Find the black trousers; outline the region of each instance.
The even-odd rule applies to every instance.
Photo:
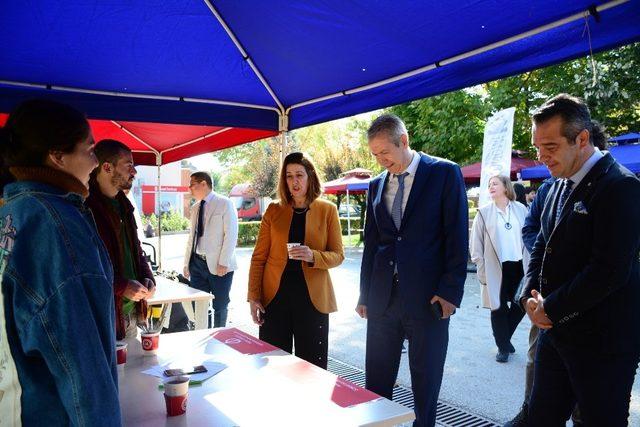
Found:
[[[491,312],[491,322],[494,338],[499,351],[504,352],[508,352],[512,335],[525,314],[519,305],[512,303],[519,284],[523,277],[523,268],[522,261],[507,261],[502,263],[502,277],[500,293],[500,308]]]
[[[259,338],[291,354],[295,342],[295,355],[324,369],[327,367],[329,315],[318,311],[314,306],[310,299],[306,282],[302,270],[284,271],[277,294],[265,309],[264,322],[259,329]]]
[[[581,421],[585,427],[598,426],[614,427],[627,426],[631,393],[639,358],[638,354],[612,354],[605,348],[568,343],[553,336],[552,330],[541,330],[538,337],[533,386],[529,404],[529,425],[535,427],[549,427],[564,426],[577,402],[580,412]]]

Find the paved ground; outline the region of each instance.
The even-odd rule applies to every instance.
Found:
[[[494,359],[496,350],[491,333],[489,311],[479,307],[479,288],[474,274],[469,274],[465,286],[465,293],[461,309],[452,318],[450,326],[450,342],[440,399],[446,402],[501,423],[511,418],[518,410],[523,399],[524,377],[529,321],[525,318],[518,328],[512,341],[516,349],[516,354],[512,356],[507,364],[498,364]],[[361,250],[347,250],[345,262],[339,267],[331,271],[339,307],[339,311],[330,316],[330,339],[329,352],[330,356],[360,368],[364,367],[366,323],[358,317],[354,311],[358,296],[358,286]],[[251,321],[246,300],[246,288],[248,271],[252,249],[238,249],[239,270],[235,274],[232,290],[229,317],[229,326],[235,326],[257,336],[257,328]],[[163,269],[182,271],[182,261],[187,235],[163,236]],[[640,426],[640,375],[637,374],[632,396],[630,426]],[[403,355],[398,380],[400,384],[411,387],[407,358]],[[146,239],[156,244],[157,239]]]

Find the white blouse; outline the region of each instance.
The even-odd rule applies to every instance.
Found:
[[[518,219],[511,202],[509,202],[504,213],[496,205],[496,210],[498,217],[496,220],[496,227],[497,247],[500,248],[498,255],[501,263],[508,261],[522,261],[523,244],[521,231],[523,226]]]

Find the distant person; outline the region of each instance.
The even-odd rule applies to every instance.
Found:
[[[116,140],[106,139],[96,143],[95,153],[99,163],[98,168],[92,173],[90,183],[90,194],[86,202],[95,219],[99,234],[106,247],[113,265],[114,275],[113,287],[115,304],[115,322],[116,338],[120,340],[136,337],[138,332],[137,323],[147,321],[147,300],[153,297],[155,290],[155,280],[139,241],[133,206],[125,194],[132,186],[136,173],[131,150],[124,144]]]
[[[526,195],[526,189],[524,185],[520,183],[516,182],[512,184],[515,196],[515,200],[520,203],[526,207],[527,206]]]
[[[269,205],[263,217],[258,238],[253,252],[249,274],[248,299],[253,320],[259,326],[259,338],[290,353],[294,347],[297,356],[324,369],[327,367],[329,320],[329,313],[337,311],[337,307],[331,278],[328,270],[342,264],[344,256],[340,223],[336,206],[328,201],[319,198],[322,188],[315,167],[310,159],[302,153],[294,152],[285,157],[279,176],[278,187],[279,200]]]
[[[536,193],[537,193],[535,188],[531,186],[527,186],[525,190],[525,202],[526,200],[525,206],[530,207],[536,197]]]
[[[492,202],[482,207],[478,210],[472,226],[470,251],[472,260],[477,266],[477,277],[481,284],[482,306],[491,310],[491,324],[494,337],[498,350],[496,357],[497,362],[504,363],[508,361],[509,354],[514,353],[515,349],[510,340],[525,313],[514,300],[528,264],[529,254],[523,243],[521,230],[527,214],[527,207],[515,200],[514,187],[508,177],[499,175],[489,179],[489,192]]]
[[[238,235],[238,219],[235,207],[230,199],[213,191],[213,183],[210,175],[205,172],[196,172],[191,175],[189,187],[191,194],[198,203],[193,206],[191,213],[191,227],[185,253],[183,274],[186,278],[190,278],[192,287],[210,293],[214,295],[213,305],[213,327],[226,327],[230,291],[232,284],[234,272],[237,268],[235,251]],[[208,327],[212,326],[210,317]]]
[[[416,417],[415,426],[434,426],[435,422],[438,396],[441,384],[448,343],[449,318],[460,304],[463,294],[468,255],[468,205],[460,166],[448,161],[411,150],[405,124],[396,115],[384,114],[373,121],[367,132],[369,149],[385,171],[371,180],[369,185],[360,286],[360,293],[356,312],[367,321],[366,364],[366,388],[391,400],[400,361],[403,342],[406,336],[409,344],[408,352]]]
[[[2,277],[0,300],[0,424],[10,426],[70,425],[117,426],[121,424],[114,333],[113,275],[109,256],[100,240],[92,215],[82,204],[88,193],[89,175],[98,163],[93,150],[93,137],[85,116],[69,106],[48,100],[31,100],[23,103],[10,114],[5,127],[0,129],[0,156],[2,163],[10,172],[10,183],[3,182],[5,204],[0,210],[0,273]]]
[[[529,424],[536,426],[564,425],[577,402],[584,426],[622,426],[628,423],[630,395],[640,355],[640,267],[638,257],[640,245],[640,181],[629,171],[617,163],[609,153],[603,153],[596,147],[605,136],[599,124],[592,120],[587,106],[583,100],[562,93],[549,100],[533,113],[532,140],[540,159],[557,179],[550,191],[541,221],[542,227],[533,248],[526,284],[520,299],[532,322],[541,329],[538,337],[533,387],[529,403]]]

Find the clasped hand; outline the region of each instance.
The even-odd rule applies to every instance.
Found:
[[[533,289],[531,293],[532,297],[528,298],[525,305],[526,311],[532,323],[536,326],[541,329],[549,329],[553,327],[553,323],[547,316],[545,312],[544,305],[544,301],[540,293]]]

